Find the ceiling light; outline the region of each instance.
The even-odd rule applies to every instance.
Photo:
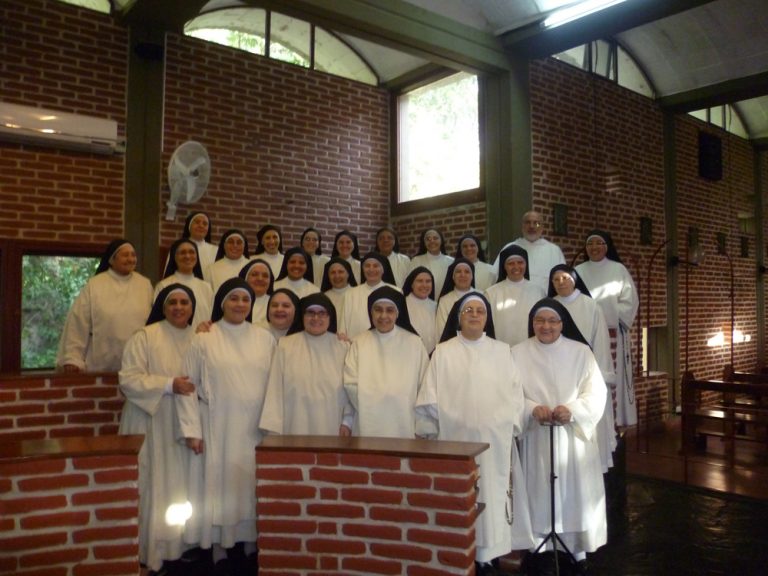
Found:
[[[614,5],[624,2],[626,0],[585,0],[554,12],[543,21],[543,28],[552,28],[581,18]]]

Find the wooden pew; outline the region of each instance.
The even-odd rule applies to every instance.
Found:
[[[688,372],[683,375],[682,386],[682,445],[684,453],[689,454],[700,449],[700,443],[710,436],[719,437],[724,443],[728,465],[733,466],[735,457],[735,444],[737,440],[762,443],[768,447],[768,387],[764,384],[702,380],[696,380],[692,373]],[[701,403],[702,393],[714,393],[715,400]],[[755,402],[744,402],[740,400],[741,395],[752,398]]]

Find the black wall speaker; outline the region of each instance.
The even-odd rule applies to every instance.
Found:
[[[710,133],[704,132],[699,132],[699,175],[703,178],[714,181],[718,181],[722,179],[723,170],[722,161],[722,143],[720,137]]]

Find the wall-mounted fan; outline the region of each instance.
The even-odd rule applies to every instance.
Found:
[[[168,166],[168,179],[170,191],[170,199],[167,204],[166,220],[174,220],[178,203],[189,204],[194,203],[203,196],[209,183],[211,168],[209,155],[203,145],[195,141],[187,141],[180,145],[174,152]]]

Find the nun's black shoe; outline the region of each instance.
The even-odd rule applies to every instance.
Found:
[[[590,573],[589,568],[588,561],[585,559],[576,562],[575,569],[575,574],[578,576],[589,576]]]
[[[475,562],[476,576],[498,576],[499,573],[493,565],[489,563],[483,563]]]

